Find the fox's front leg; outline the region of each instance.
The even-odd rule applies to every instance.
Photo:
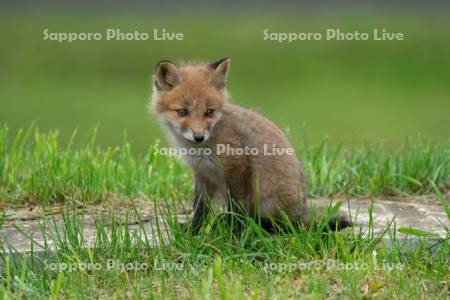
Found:
[[[209,210],[209,206],[210,197],[213,196],[215,190],[214,187],[203,178],[199,176],[196,176],[195,181],[195,195],[193,205],[193,209],[194,213],[192,223],[192,229],[194,233],[198,232],[203,222],[206,218]]]

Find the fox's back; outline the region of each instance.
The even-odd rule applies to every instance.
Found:
[[[223,171],[229,191],[234,198],[244,201],[249,210],[253,209],[256,201],[260,200],[261,212],[263,216],[266,211],[274,215],[274,210],[278,210],[277,205],[281,209],[290,207],[290,212],[298,213],[291,208],[297,206],[292,202],[306,200],[306,183],[301,167],[293,149],[283,132],[268,119],[253,111],[229,103],[224,105],[222,121],[216,127],[207,144],[211,149],[225,148],[223,145],[229,145],[225,152],[218,155],[220,167]],[[248,149],[247,154],[239,155],[236,149]]]

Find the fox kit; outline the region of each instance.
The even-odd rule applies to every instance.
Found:
[[[226,83],[231,59],[223,59],[213,63],[193,65],[178,66],[168,61],[160,61],[156,67],[153,78],[153,89],[152,108],[171,137],[178,149],[184,149],[183,158],[192,169],[195,177],[195,185],[194,214],[192,224],[194,230],[198,230],[210,207],[209,199],[223,199],[229,210],[233,208],[231,200],[236,201],[246,214],[253,217],[258,216],[263,223],[281,219],[284,213],[293,222],[309,223],[309,210],[307,206],[307,187],[304,173],[292,148],[282,131],[269,120],[253,111],[245,109],[231,103],[228,98]]]

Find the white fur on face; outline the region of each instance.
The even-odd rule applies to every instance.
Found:
[[[175,122],[170,120],[166,120],[167,122],[166,124],[170,125],[168,126],[175,135],[181,136],[191,141],[193,141],[193,133],[192,135],[192,139],[189,138],[189,135],[185,135],[185,131],[179,124]]]
[[[188,129],[182,132],[182,136],[186,139],[192,142],[195,142],[194,136],[192,130]]]
[[[176,134],[183,137],[189,141],[196,143],[195,139],[194,138],[194,134],[192,130],[190,129],[183,129],[180,125],[175,122],[171,121],[169,121],[170,126]],[[209,130],[207,129],[203,132],[204,136],[204,141],[206,141],[210,138],[213,128],[212,126]]]
[[[175,134],[179,136],[181,136],[189,141],[194,142],[195,142],[194,136],[192,130],[188,129],[184,130],[179,124],[173,121],[168,121],[168,123],[170,126],[170,127]]]
[[[211,135],[212,129],[211,127],[210,130],[205,130],[204,136],[204,140],[207,141]]]

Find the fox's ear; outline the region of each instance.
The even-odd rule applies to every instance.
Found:
[[[161,60],[157,65],[155,69],[154,79],[154,83],[157,90],[162,91],[167,91],[173,89],[181,80],[181,75],[176,65],[171,62],[166,60]]]
[[[229,67],[231,62],[229,58],[225,58],[210,64],[209,66],[212,70],[212,72],[209,78],[209,83],[216,87],[216,88],[221,89],[225,87],[225,85],[227,78]]]

